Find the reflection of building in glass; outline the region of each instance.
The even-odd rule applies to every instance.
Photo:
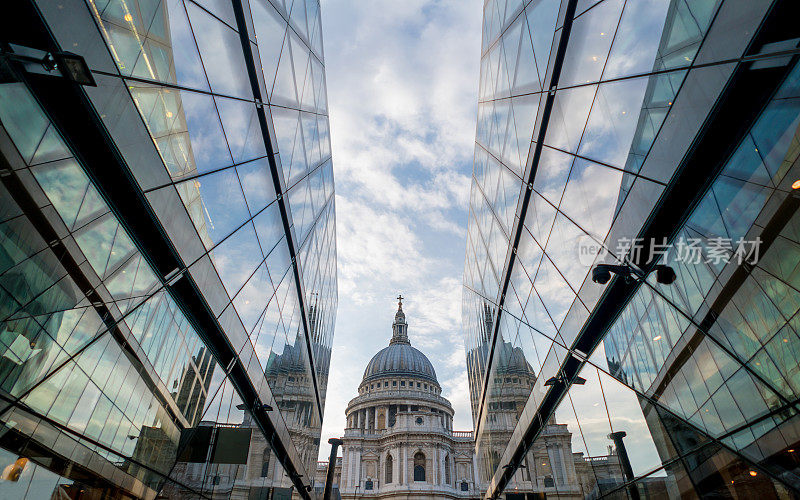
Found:
[[[800,493],[797,466],[797,328],[796,231],[797,132],[800,118],[796,60],[798,33],[782,21],[796,14],[794,2],[660,0],[579,2],[570,0],[512,3],[491,0],[485,4],[477,133],[464,280],[463,318],[477,454],[484,453],[489,482],[483,494],[513,496],[530,464],[529,454],[557,421],[570,427],[572,451],[586,458],[575,471],[595,481],[582,481],[584,497],[674,498],[763,496],[788,499]],[[613,278],[605,283],[593,282],[591,270],[597,263],[624,264],[646,279]],[[504,372],[510,364],[518,368],[516,349],[525,354],[533,384],[515,384]],[[669,265],[678,277],[672,284],[657,282],[654,266]],[[492,427],[499,421],[512,423],[504,435]],[[606,248],[597,256],[585,252],[589,246]]]
[[[265,373],[270,384],[278,389],[273,392],[293,442],[307,471],[315,471],[320,438],[319,427],[314,413],[315,403],[313,390],[311,390],[310,378],[307,368],[307,352],[301,344],[295,343],[295,345],[285,345],[282,354],[271,353]],[[318,379],[322,383],[327,384],[328,365]],[[310,309],[312,336],[316,308],[312,305]],[[323,346],[317,353],[328,353],[327,363],[329,362],[330,348]],[[321,361],[318,355],[315,360]],[[316,343],[311,345],[319,347]]]
[[[199,427],[209,434],[204,434],[201,443],[192,440],[188,446],[193,452],[178,458],[172,473],[177,482],[203,491],[213,498],[226,498],[249,494],[259,498],[289,498],[294,490],[293,486],[268,443],[249,414],[244,412],[244,419],[240,424],[201,422]],[[271,354],[264,374],[271,385],[280,389],[272,391],[304,469],[316,473],[316,461],[319,443],[318,427],[314,421],[314,395],[308,388],[305,350],[301,344],[290,345],[286,344],[281,354]],[[189,489],[179,489],[168,490],[169,495],[179,498],[193,498]],[[223,457],[217,453],[217,443],[224,444],[230,454]],[[209,461],[214,474],[210,484],[205,479],[211,472],[202,472]],[[316,313],[314,304],[310,308],[312,332],[313,338]],[[321,380],[327,383],[327,367]]]
[[[1,498],[93,497],[124,498],[203,498],[309,496],[306,488],[315,471],[337,299],[334,203],[319,6],[318,1],[209,3],[200,1],[77,0],[51,4],[21,4],[0,19],[6,50],[38,57],[57,48],[80,54],[91,69],[98,87],[82,87],[4,57],[0,63],[0,425]]]
[[[509,492],[515,494],[541,494],[557,498],[582,498],[595,495],[609,484],[615,484],[621,481],[622,472],[616,451],[609,447],[603,455],[585,456],[582,452],[572,452],[572,434],[566,424],[556,422],[555,416],[551,416],[540,435],[525,455],[521,467],[511,482]],[[531,390],[536,382],[536,374],[526,358],[523,350],[504,340],[501,334],[494,349],[493,382],[499,389],[489,397],[483,442],[477,447],[480,451],[476,458],[481,484],[480,491],[485,491],[487,484],[495,470],[501,466],[501,456],[521,417]],[[492,331],[492,316],[489,304],[484,304],[484,331]],[[478,352],[488,352],[488,347],[484,344]],[[476,355],[473,351],[467,354],[468,359]]]

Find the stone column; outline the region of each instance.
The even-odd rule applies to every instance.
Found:
[[[402,484],[409,484],[408,471],[408,462],[407,447],[403,447],[402,454]]]
[[[440,484],[445,485],[449,484],[446,482],[447,477],[447,470],[446,472],[447,464],[445,459],[448,455],[447,449],[443,448],[442,451],[440,475]]]
[[[347,471],[348,467],[347,464],[348,457],[347,453],[347,449],[344,445],[342,448],[342,464],[340,472],[340,489],[346,488],[347,484]]]
[[[348,447],[346,460],[347,466],[347,481],[344,483],[346,487],[353,488],[354,467],[353,463],[354,457],[354,453],[352,449]],[[343,463],[345,463],[345,460],[343,456]]]
[[[395,446],[392,456],[393,456],[393,485],[402,484],[402,480],[400,471],[402,470],[401,461],[401,451],[399,447]]]
[[[355,456],[355,466],[353,470],[354,473],[353,482],[354,487],[361,484],[361,480],[363,475],[363,469],[362,450],[360,447]]]
[[[442,476],[439,472],[441,471],[442,467],[442,455],[439,451],[439,446],[437,445],[433,450],[433,458],[434,460],[432,465],[436,466],[430,468],[434,470],[430,481],[434,484],[442,484]]]
[[[351,489],[355,487],[354,478],[356,476],[355,463],[355,453],[352,449],[349,454],[348,467],[349,465],[348,478],[348,482]]]

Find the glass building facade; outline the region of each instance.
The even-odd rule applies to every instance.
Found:
[[[316,466],[337,301],[334,189],[328,122],[319,0],[41,0],[4,4],[0,25],[0,352],[0,498],[309,498]],[[63,51],[83,56],[96,85],[80,85],[69,79],[66,62],[54,68],[33,60]]]
[[[487,0],[484,4],[479,103],[463,292],[463,322],[476,444],[476,463],[486,498],[723,498],[796,498],[800,493],[800,367],[800,267],[800,81],[798,3],[778,0]],[[567,425],[575,461],[558,453],[533,454],[552,425]],[[610,276],[593,275],[600,264],[618,266]],[[531,374],[524,378],[511,365]]]

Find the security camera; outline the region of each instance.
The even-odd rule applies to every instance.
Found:
[[[641,271],[637,271],[626,265],[598,264],[592,270],[592,281],[601,285],[604,285],[610,281],[612,273],[617,275],[624,279],[626,283],[639,280],[643,280],[644,276]],[[656,279],[658,283],[668,285],[674,283],[676,279],[676,273],[670,266],[662,265],[658,265],[653,269],[656,273]]]
[[[630,280],[632,276],[632,271],[628,266],[607,264],[597,264],[592,271],[592,280],[596,283],[603,285],[609,282],[612,273],[616,274],[624,278],[626,282]]]
[[[655,267],[656,275],[656,281],[661,284],[669,285],[675,282],[676,278],[676,273],[672,267],[664,265],[659,265]]]
[[[611,273],[605,266],[599,265],[592,269],[592,281],[599,284],[604,285],[610,281],[611,277]]]

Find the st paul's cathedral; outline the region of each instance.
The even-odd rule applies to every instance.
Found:
[[[482,446],[477,459],[473,432],[453,430],[454,411],[450,402],[444,397],[433,366],[425,354],[411,345],[405,314],[400,296],[389,345],[375,354],[367,365],[356,396],[347,406],[341,458],[336,463],[334,480],[342,499],[371,498],[417,500],[438,499],[481,498],[489,479],[484,471],[493,470],[493,463],[503,452],[535,379],[535,374],[521,350],[504,341],[499,351],[503,358],[495,375],[506,388],[502,392],[504,401],[491,401],[493,410],[489,427],[494,447]],[[596,477],[598,470],[606,470],[609,478],[621,474],[619,461],[613,452],[603,457],[584,457],[582,453],[572,453],[571,436],[566,424],[557,424],[553,419],[528,453],[526,467],[519,470],[505,496],[510,499],[556,498],[563,499],[591,498],[604,479]],[[323,481],[327,463],[319,463],[316,479]]]

